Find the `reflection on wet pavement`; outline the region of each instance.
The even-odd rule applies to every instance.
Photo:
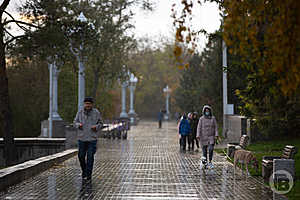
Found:
[[[5,191],[0,194],[0,199],[47,199],[51,200],[58,199],[73,199],[142,200],[152,199],[156,200],[173,199],[177,200],[212,199],[287,199],[282,196],[276,196],[262,182],[262,180],[256,177],[246,177],[238,173],[234,178],[232,165],[227,162],[224,157],[215,155],[214,160],[215,169],[211,170],[204,170],[200,169],[200,162],[201,152],[185,153],[179,151],[178,140],[175,122],[164,123],[162,129],[157,129],[157,122],[142,122],[136,127],[132,127],[127,140],[99,139],[97,152],[95,158],[95,164],[93,173],[93,177],[91,182],[82,181],[80,168],[78,160],[76,156],[66,161],[59,167],[52,168]]]

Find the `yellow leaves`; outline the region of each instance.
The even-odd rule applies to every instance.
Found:
[[[178,68],[181,70],[186,69],[190,68],[189,67],[189,63],[187,63],[183,65],[181,63],[181,66],[180,64]]]
[[[184,67],[183,65],[179,65],[178,67],[181,71],[182,69],[183,71]]]
[[[179,69],[185,69],[189,68],[189,62],[188,64],[189,56],[190,54],[191,56],[194,51],[193,49],[188,49],[187,52],[184,53],[183,50],[183,48],[177,45],[175,45],[174,49],[173,53],[174,51],[175,60],[177,64]]]
[[[181,42],[183,42],[183,37],[182,32],[185,31],[186,31],[186,27],[184,26],[179,26],[181,27],[177,28],[176,33],[176,41]]]
[[[194,49],[188,49],[188,53],[191,54],[193,54],[194,53]]]
[[[300,54],[299,50],[300,42],[300,20],[299,16],[300,4],[298,0],[292,0],[268,2],[261,0],[254,1],[250,0],[245,0],[241,1],[224,1],[224,13],[226,13],[226,17],[224,20],[224,39],[229,48],[229,53],[235,53],[252,66],[256,67],[249,70],[254,72],[264,80],[272,80],[275,76],[277,79],[275,87],[279,87],[284,95],[292,95],[300,86]]]
[[[186,37],[186,41],[188,44],[191,40],[191,34],[189,33]]]
[[[180,69],[184,69],[189,67],[188,62],[190,56],[194,53],[197,48],[197,43],[196,45],[197,39],[196,41],[197,37],[200,33],[205,34],[206,32],[202,30],[193,30],[192,27],[193,13],[192,13],[195,1],[191,0],[181,0],[180,3],[181,4],[180,8],[181,12],[176,12],[176,4],[173,4],[172,7],[171,11],[172,11],[173,25],[176,29],[175,40],[176,44],[174,48],[174,52],[175,60]],[[183,44],[180,46],[185,46],[187,47],[183,50],[179,45],[181,43]],[[198,0],[198,3],[201,4],[201,0]]]
[[[175,46],[174,50],[174,54],[176,58],[180,57],[182,53],[182,48],[179,46]]]

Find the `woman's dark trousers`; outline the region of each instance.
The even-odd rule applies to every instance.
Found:
[[[211,144],[207,145],[203,145],[202,147],[203,157],[205,157],[207,161],[207,151],[208,148],[209,158],[209,162],[211,162],[213,157],[214,144]]]

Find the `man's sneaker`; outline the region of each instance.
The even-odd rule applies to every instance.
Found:
[[[208,167],[211,169],[215,168],[213,167],[215,166],[211,163],[213,162],[209,162]]]

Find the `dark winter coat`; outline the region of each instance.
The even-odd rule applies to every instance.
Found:
[[[196,138],[197,132],[197,128],[199,119],[197,118],[193,118],[191,121],[191,130],[193,138]]]

